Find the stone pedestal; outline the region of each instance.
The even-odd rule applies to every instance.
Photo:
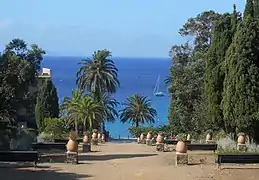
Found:
[[[246,144],[237,144],[237,150],[242,151],[247,151],[247,147]]]
[[[186,153],[180,153],[176,152],[176,157],[175,155],[176,160],[175,158],[175,163],[176,167],[178,165],[188,165],[188,154]]]
[[[76,152],[71,152],[67,151],[66,154],[66,158],[65,162],[67,163],[78,164],[78,153]]]
[[[82,151],[85,152],[90,152],[91,150],[91,144],[89,143],[84,143],[82,146]]]
[[[146,141],[146,145],[151,146],[152,146],[152,140],[151,139],[147,139]]]
[[[156,151],[162,151],[163,153],[164,149],[164,143],[157,143],[156,146]]]
[[[146,139],[143,139],[142,141],[141,139],[139,143],[142,144],[146,144]]]
[[[98,139],[96,138],[97,139],[92,138],[91,141],[92,145],[98,145]]]

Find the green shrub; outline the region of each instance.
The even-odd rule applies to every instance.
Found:
[[[36,131],[34,129],[26,128],[18,128],[16,131],[16,135],[11,139],[10,144],[10,148],[13,150],[30,150],[31,148],[31,143],[35,142],[36,140]]]
[[[138,137],[142,134],[141,133],[147,134],[150,131],[152,131],[153,134],[157,134],[162,132],[165,136],[170,136],[171,134],[171,127],[168,125],[164,125],[156,128],[151,126],[145,126],[135,127],[133,126],[128,129],[130,133],[133,137]]]
[[[44,121],[44,133],[47,134],[51,135],[50,138],[55,139],[61,139],[65,137],[69,131],[69,128],[66,123],[65,120],[56,118],[45,118]]]

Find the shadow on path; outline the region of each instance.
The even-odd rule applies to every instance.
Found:
[[[78,180],[81,178],[89,178],[94,176],[88,175],[78,174],[74,173],[62,172],[57,168],[54,169],[47,166],[40,166],[36,168],[31,167],[24,165],[26,166],[5,167],[1,166],[0,169],[0,173],[1,177],[0,179],[7,180],[55,180]]]
[[[144,157],[155,156],[158,154],[110,154],[106,155],[85,155],[79,156],[79,161],[85,161],[83,160],[90,161],[102,161],[116,159],[120,159],[135,158]]]

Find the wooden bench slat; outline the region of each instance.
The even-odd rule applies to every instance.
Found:
[[[170,139],[166,139],[164,140],[165,144],[176,145],[178,142],[178,140]],[[192,142],[189,140],[183,141],[187,144],[190,144]]]
[[[66,150],[66,143],[32,143],[32,148],[35,150],[48,150],[55,149],[62,150]]]
[[[209,150],[212,151],[216,151],[217,149],[217,144],[187,144],[187,149],[191,151],[197,150],[201,150],[205,151]]]
[[[66,143],[70,140],[68,139],[55,139],[54,142],[57,143]],[[78,143],[83,142],[83,141],[82,137],[81,139],[77,139],[77,141]]]
[[[34,162],[36,167],[37,164],[38,158],[38,152],[36,151],[0,151],[0,161],[5,162]]]
[[[229,164],[227,163],[240,164],[254,164],[259,163],[259,154],[224,154],[220,155],[219,153],[217,163],[220,164],[225,164],[223,163]]]

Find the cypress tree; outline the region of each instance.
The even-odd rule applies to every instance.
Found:
[[[225,129],[223,121],[223,114],[221,109],[221,105],[223,88],[223,84],[225,76],[224,65],[226,53],[231,43],[235,32],[238,19],[238,13],[237,14],[235,4],[234,6],[234,10],[232,14],[227,13],[222,16],[215,24],[213,31],[212,41],[206,58],[205,79],[205,89],[207,109],[207,117],[209,121],[213,123],[215,128],[221,128]]]
[[[58,118],[59,116],[59,110],[58,97],[56,88],[52,82],[51,80],[48,80],[44,82],[40,89],[38,93],[37,99],[37,103],[35,109],[35,116],[38,129],[39,132],[42,132],[44,129],[44,123],[43,125],[44,118]]]
[[[258,123],[259,97],[259,79],[258,62],[259,56],[258,52],[259,44],[259,31],[257,18],[254,15],[254,11],[253,0],[248,0],[246,6],[243,19],[239,25],[233,41],[229,49],[227,59],[226,57],[225,69],[226,77],[224,83],[224,90],[222,104],[225,124],[230,132],[234,132],[235,134],[242,131],[254,136],[254,132],[250,129]]]

